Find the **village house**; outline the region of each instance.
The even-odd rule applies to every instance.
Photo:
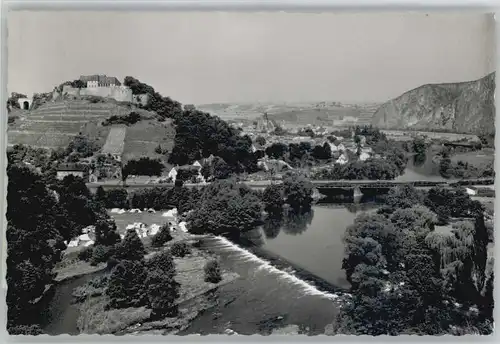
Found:
[[[345,154],[341,154],[339,158],[336,161],[337,164],[339,164],[343,165],[347,163],[348,163],[348,159],[346,155]]]
[[[169,171],[168,175],[168,179],[171,179],[173,183],[175,183],[176,179],[178,173],[176,168],[174,167]]]
[[[361,154],[359,156],[359,160],[364,161],[365,161],[370,158],[371,155],[365,152],[361,152]]]
[[[61,180],[63,179],[67,176],[71,175],[82,178],[87,181],[89,177],[89,167],[90,166],[81,164],[73,163],[62,163],[64,164],[60,164],[57,168],[56,175],[57,180]]]

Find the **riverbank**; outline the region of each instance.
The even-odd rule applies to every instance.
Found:
[[[179,309],[178,315],[174,317],[168,317],[158,320],[151,320],[151,310],[144,307],[106,310],[107,297],[103,295],[89,298],[80,305],[80,315],[77,322],[78,327],[81,333],[92,334],[174,334],[188,327],[191,321],[201,313],[215,305],[216,300],[211,297],[211,292],[221,286],[231,282],[238,278],[238,274],[223,270],[221,282],[215,284],[204,281],[204,265],[216,257],[195,247],[191,247],[191,253],[185,257],[173,259],[176,269],[175,279],[180,285],[180,296],[176,302]],[[185,239],[178,237],[162,249],[167,249],[172,243]],[[148,257],[151,257],[158,252],[149,252]]]

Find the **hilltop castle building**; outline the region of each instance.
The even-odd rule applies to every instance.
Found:
[[[89,76],[80,76],[80,80],[86,83],[87,88],[104,87],[116,87],[121,86],[121,82],[115,77],[109,77],[105,75],[93,75]]]
[[[83,76],[83,75],[78,79],[85,83],[86,87],[82,88],[76,88],[69,85],[63,85],[62,95],[85,96],[96,96],[114,99],[118,101],[129,102],[136,104],[146,105],[149,97],[145,94],[133,95],[132,90],[128,87],[123,85],[117,78],[104,75],[97,75]]]

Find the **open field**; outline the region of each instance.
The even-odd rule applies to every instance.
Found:
[[[486,148],[481,150],[469,152],[454,154],[451,158],[452,161],[455,162],[461,161],[466,162],[475,166],[480,166],[494,161],[495,154],[494,149],[490,148]]]
[[[141,212],[143,213],[131,213],[117,214],[108,212],[109,214],[114,220],[117,226],[118,232],[123,235],[126,231],[126,225],[132,224],[136,222],[140,222],[145,224],[150,227],[153,223],[161,226],[169,222],[171,219],[162,216],[164,211],[158,211],[155,213]]]
[[[124,148],[124,141],[126,134],[127,126],[114,126],[116,127],[111,127],[104,145],[102,148],[102,153],[107,154],[117,154],[122,155]]]
[[[435,132],[428,131],[408,130],[380,130],[389,138],[397,140],[412,140],[416,136],[425,136],[430,139],[442,139],[450,141],[459,141],[465,139],[468,141],[480,142],[478,136],[473,134],[459,134],[455,133]]]

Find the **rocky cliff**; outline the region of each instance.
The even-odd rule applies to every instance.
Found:
[[[372,119],[372,124],[377,127],[385,129],[413,129],[426,130],[435,129],[446,130],[463,133],[492,133],[496,130],[494,125],[495,113],[494,99],[495,81],[495,73],[492,73],[478,80],[459,83],[437,84],[428,84],[409,91],[396,98],[384,103],[375,113]]]

